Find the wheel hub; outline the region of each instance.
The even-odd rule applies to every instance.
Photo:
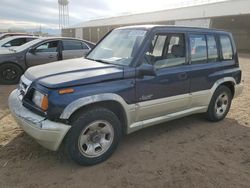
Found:
[[[94,143],[99,143],[101,141],[102,135],[98,132],[96,132],[90,135],[90,141]]]
[[[112,144],[114,137],[114,131],[112,126],[109,122],[102,120],[98,120],[94,122],[85,127],[82,131],[78,139],[78,144],[79,150],[81,154],[87,157],[91,158],[100,156],[107,151]]]

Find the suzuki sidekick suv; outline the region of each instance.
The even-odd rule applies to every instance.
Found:
[[[223,120],[229,111],[232,100],[242,92],[241,75],[236,47],[231,34],[224,31],[209,29],[168,26],[134,26],[115,29],[105,36],[89,54],[84,58],[68,60],[30,68],[23,75],[18,89],[14,90],[9,97],[9,106],[13,115],[22,128],[26,132],[44,147],[55,151],[62,145],[73,160],[82,165],[93,165],[108,159],[115,150],[123,134],[128,134],[143,128],[196,113],[204,113],[210,121],[215,122]]]

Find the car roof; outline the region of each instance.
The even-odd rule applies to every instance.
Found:
[[[12,36],[5,38],[11,40],[13,39],[24,38],[40,38],[36,36],[24,35],[19,35],[17,36]]]
[[[177,30],[191,32],[208,32],[225,33],[229,33],[229,32],[222,30],[211,28],[195,27],[180,26],[170,25],[135,25],[131,26],[126,26],[118,28],[116,29],[141,29],[150,30],[158,28],[161,29],[166,29]]]
[[[82,39],[81,39],[70,37],[42,37],[39,39],[45,40],[43,41],[50,40],[64,40],[62,39],[71,40],[79,40],[80,41],[89,43],[93,44],[95,43]]]

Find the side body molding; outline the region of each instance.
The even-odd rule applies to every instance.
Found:
[[[139,107],[142,103],[131,104],[127,104],[122,97],[116,94],[112,93],[107,93],[90,96],[81,98],[69,104],[64,110],[60,117],[62,119],[69,119],[72,114],[79,109],[87,105],[105,101],[113,101],[117,102],[122,106],[126,116],[127,124],[127,133],[131,133],[140,129],[153,125],[182,117],[193,114],[206,112],[213,94],[218,87],[222,84],[226,82],[231,82],[234,86],[235,89],[237,85],[235,79],[232,77],[226,77],[216,81],[211,89],[190,93],[187,95],[191,100],[189,109],[182,111],[157,117],[150,119],[145,119],[141,121],[136,121],[138,113]],[[154,100],[155,104],[160,102],[158,100],[165,102],[172,102],[170,101],[175,100],[179,97],[177,95],[172,97],[163,98]],[[151,104],[153,101],[145,101],[144,104]]]
[[[131,124],[131,120],[135,118],[133,117],[131,117],[133,113],[134,110],[135,112],[135,105],[128,105],[121,96],[118,95],[113,93],[102,93],[104,94],[99,94],[81,98],[69,104],[63,111],[60,117],[62,119],[69,119],[72,114],[79,109],[87,105],[92,104],[99,102],[108,101],[113,101],[117,102],[122,106],[126,116],[127,123],[128,125]]]

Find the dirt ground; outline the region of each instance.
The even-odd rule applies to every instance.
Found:
[[[105,187],[109,188],[116,187],[192,187],[224,187],[228,188],[243,187],[250,187],[250,55],[242,54],[240,60],[242,68],[244,72],[243,76],[245,88],[242,96],[234,100],[231,111],[224,121],[217,123],[211,123],[207,121],[200,115],[195,115],[145,129],[127,136],[125,136],[120,146],[111,158],[107,161],[101,164],[91,167],[82,167],[75,164],[69,160],[60,152],[51,152],[43,148],[28,136],[20,130],[9,113],[7,105],[7,98],[9,93],[15,86],[0,86],[0,187],[18,187],[22,188],[37,187]]]

